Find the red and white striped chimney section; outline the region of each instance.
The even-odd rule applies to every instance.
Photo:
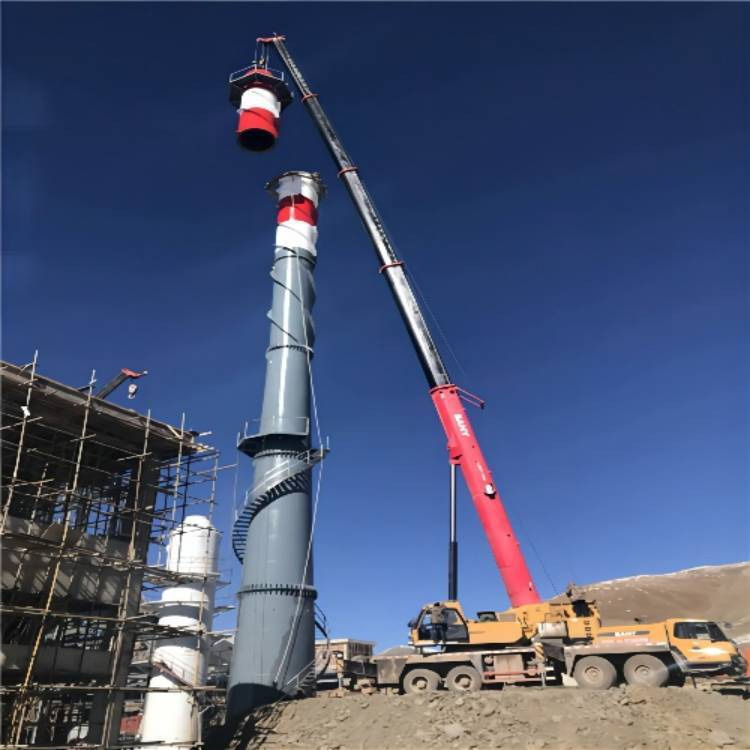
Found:
[[[265,150],[274,145],[279,133],[279,119],[281,112],[281,102],[273,91],[259,86],[255,86],[244,91],[241,97],[237,130],[238,139],[242,145],[251,150]]]
[[[292,248],[302,248],[316,256],[316,243],[318,235],[317,222],[317,209],[325,189],[318,174],[306,172],[286,172],[268,184],[268,190],[278,199],[278,207],[276,241],[277,246]]]
[[[248,150],[257,151],[266,150],[274,145],[279,133],[279,123],[281,111],[292,101],[291,91],[282,79],[269,70],[254,65],[232,74],[229,81],[229,99],[238,112],[239,118],[236,131],[239,144]]]

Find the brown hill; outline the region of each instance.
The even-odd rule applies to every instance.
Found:
[[[750,561],[733,564],[698,567],[660,575],[645,575],[600,582],[584,586],[586,595],[597,600],[604,623],[630,622],[637,617],[644,621],[660,620],[669,617],[695,617],[730,624],[724,628],[731,637],[740,642],[750,642]]]

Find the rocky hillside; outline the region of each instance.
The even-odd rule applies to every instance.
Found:
[[[725,629],[731,637],[740,642],[750,642],[750,563],[744,562],[735,564],[699,567],[661,575],[643,575],[590,584],[584,587],[587,594],[598,601],[604,624],[632,621],[635,616],[645,620],[658,620],[670,617],[695,617],[730,623]]]

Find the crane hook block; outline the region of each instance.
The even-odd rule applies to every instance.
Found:
[[[292,102],[292,95],[282,76],[276,76],[271,70],[253,65],[233,73],[229,80],[229,101],[238,111],[237,139],[240,146],[252,151],[263,151],[273,147],[279,134],[279,122],[281,111]]]

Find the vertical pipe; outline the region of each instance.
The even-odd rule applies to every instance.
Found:
[[[310,695],[314,689],[314,590],[311,551],[311,505],[310,364],[314,335],[311,312],[315,296],[313,274],[317,253],[317,207],[324,189],[318,175],[306,172],[288,172],[273,180],[268,187],[279,203],[274,260],[270,343],[266,353],[267,367],[259,433],[242,439],[238,448],[253,458],[254,484],[233,531],[235,550],[243,562],[242,584],[238,596],[238,624],[229,677],[227,709],[229,721],[237,720],[253,708],[285,696]]]
[[[449,551],[448,592],[448,600],[458,600],[457,588],[458,578],[458,559],[457,536],[456,532],[457,528],[456,499],[456,464],[450,463],[450,528]]]

